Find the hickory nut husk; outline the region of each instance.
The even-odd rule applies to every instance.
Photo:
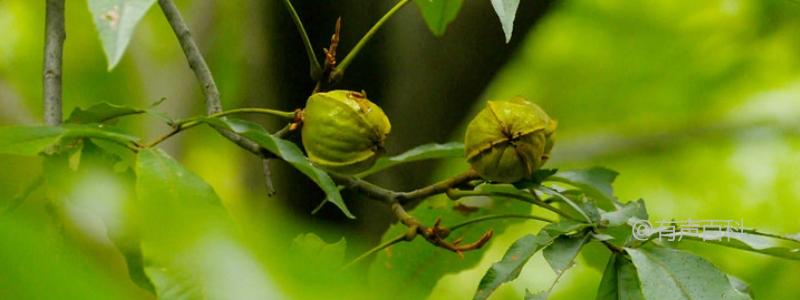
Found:
[[[367,99],[364,93],[345,90],[336,90],[328,92],[316,93],[308,98],[303,114],[302,143],[311,162],[323,168],[334,172],[352,174],[365,170],[373,164],[379,155],[383,153],[383,143],[391,128],[390,122],[381,108]]]
[[[511,183],[529,177],[546,162],[553,144],[557,122],[549,117],[540,107],[520,97],[505,101],[488,101],[487,106],[468,124],[465,140],[465,153],[468,161],[476,172],[483,178],[491,181]]]

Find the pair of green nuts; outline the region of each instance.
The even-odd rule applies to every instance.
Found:
[[[474,170],[484,179],[497,182],[515,182],[529,177],[546,162],[553,145],[557,122],[549,117],[540,107],[520,97],[504,101],[488,101],[487,106],[468,124],[465,140],[465,155]],[[333,172],[348,174],[354,174],[368,169],[383,152],[383,144],[391,129],[391,125],[383,110],[368,99],[364,93],[344,90],[335,90],[328,92],[316,93],[309,97],[303,113],[302,141],[307,154],[312,163]]]

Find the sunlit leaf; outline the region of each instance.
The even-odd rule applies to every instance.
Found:
[[[432,33],[437,36],[440,36],[444,34],[448,26],[457,16],[462,4],[462,0],[415,0],[416,5],[420,10],[425,21]]]
[[[136,168],[136,206],[141,235],[141,246],[146,266],[145,271],[155,285],[158,297],[168,299],[222,298],[253,299],[270,299],[276,297],[259,263],[237,238],[236,228],[213,189],[198,176],[183,167],[160,149],[144,149],[138,153]],[[230,277],[230,270],[236,270],[236,276]]]
[[[648,220],[649,218],[643,200],[639,199],[640,200],[627,202],[620,209],[601,214],[601,220],[607,222],[606,226],[617,226],[627,224],[631,219],[636,220]]]
[[[277,156],[283,159],[316,183],[325,193],[328,201],[334,204],[348,217],[354,219],[355,217],[349,210],[343,200],[337,186],[326,172],[312,165],[310,161],[303,154],[299,147],[293,143],[276,137],[268,133],[264,128],[257,124],[251,122],[235,119],[228,118],[224,119],[214,118],[209,118],[205,120],[214,126],[218,126],[232,131],[243,136],[247,137]]]
[[[568,219],[564,219],[556,223],[549,224],[542,228],[543,231],[547,231],[551,236],[558,236],[562,235],[569,234],[582,230],[591,226],[591,224],[579,222],[572,220]]]
[[[308,261],[313,265],[320,266],[341,266],[344,260],[347,243],[343,237],[335,243],[327,243],[314,233],[306,233],[298,236],[293,240],[291,247],[291,253],[300,259]]]
[[[14,126],[16,127],[0,127],[0,153],[5,154],[9,154],[33,156],[38,154],[57,142],[61,137],[64,131],[61,127],[38,126],[32,127]]]
[[[52,146],[67,138],[95,138],[107,140],[122,144],[126,144],[138,141],[138,138],[113,131],[98,125],[65,125],[60,127],[44,126],[22,126],[0,127],[0,154],[10,154],[30,156],[37,155]]]
[[[396,156],[379,158],[371,168],[357,175],[357,177],[364,177],[392,167],[399,164],[407,163],[421,160],[451,158],[464,158],[464,147],[462,143],[452,142],[453,143],[439,144],[425,144],[414,148]]]
[[[499,18],[505,35],[506,43],[508,43],[512,37],[513,27],[514,21],[519,4],[520,0],[491,0],[492,5],[496,13]]]
[[[753,234],[745,232],[739,232],[738,228],[733,227],[728,230],[724,228],[719,231],[700,228],[697,230],[682,230],[666,234],[662,234],[662,237],[668,237],[670,241],[671,239],[680,240],[684,239],[715,244],[738,249],[765,254],[772,256],[795,260],[800,260],[800,244],[794,242],[783,245],[779,243],[780,240],[771,237]]]
[[[642,293],[639,280],[634,266],[629,259],[620,254],[613,254],[610,258],[605,269],[597,294],[596,300],[643,300],[645,299]]]
[[[140,299],[140,295],[117,280],[100,265],[71,244],[59,240],[57,230],[46,224],[52,221],[25,215],[4,215],[0,220],[0,266],[0,279],[0,298],[5,299]]]
[[[65,122],[66,123],[86,124],[91,123],[101,123],[120,117],[128,115],[143,113],[146,111],[145,110],[103,102],[91,106],[85,109],[79,107],[74,109]]]
[[[735,290],[743,295],[747,296],[748,297],[753,298],[752,290],[748,284],[740,279],[732,275],[728,274],[727,276],[729,281]]]
[[[553,196],[551,199],[566,204],[565,208],[576,213],[584,220],[591,223],[598,222],[600,219],[599,209],[587,200],[586,197],[581,194],[569,194],[567,190],[563,193],[553,189],[543,187],[539,190],[547,194]]]
[[[546,261],[557,274],[562,272],[569,268],[583,245],[587,240],[586,235],[577,235],[573,236],[560,236],[553,241],[553,243],[546,247],[543,251],[543,255]]]
[[[149,9],[156,1],[154,0],[88,0],[89,8],[91,13],[108,61],[108,70],[113,69],[121,59],[131,39],[137,24]]]
[[[638,274],[643,293],[647,299],[751,299],[746,295],[741,293],[733,287],[726,274],[702,258],[686,252],[662,247],[645,247],[637,249],[629,248],[624,249],[630,256]]]
[[[522,269],[529,259],[537,252],[551,243],[555,239],[544,230],[536,235],[528,234],[519,239],[511,245],[500,261],[493,264],[490,268],[484,275],[480,282],[477,290],[474,299],[486,299],[502,284],[516,279],[519,275]]]
[[[594,168],[573,170],[561,171],[554,175],[549,177],[548,180],[558,182],[562,182],[579,188],[591,198],[596,199],[601,208],[608,209],[612,209],[617,201],[613,193],[612,183],[618,174],[616,171],[600,167],[592,167]]]
[[[543,300],[547,299],[549,293],[545,291],[539,291],[535,293],[532,293],[526,289],[526,291],[524,299],[527,300]]]

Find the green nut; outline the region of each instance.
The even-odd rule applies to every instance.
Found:
[[[334,172],[350,174],[357,173],[370,167],[383,151],[383,143],[391,128],[390,122],[381,108],[367,99],[365,93],[343,90],[335,90],[330,92],[316,93],[308,98],[303,114],[302,143],[311,162],[321,167]]]
[[[483,178],[491,181],[511,183],[529,177],[546,162],[553,144],[557,122],[549,117],[540,107],[520,97],[505,101],[488,101],[487,107],[482,110],[468,125],[465,140],[465,154],[468,161],[476,172]]]

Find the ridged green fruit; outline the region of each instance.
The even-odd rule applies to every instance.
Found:
[[[549,117],[540,107],[520,97],[505,101],[488,101],[487,106],[468,124],[465,140],[465,153],[468,161],[475,170],[482,178],[492,181],[510,183],[529,177],[545,163],[553,146],[557,122]]]
[[[383,143],[391,128],[391,124],[382,109],[367,99],[365,94],[359,92],[343,90],[335,90],[330,92],[316,93],[308,98],[303,114],[302,141],[307,154],[311,162],[325,169],[340,173],[352,174],[365,170],[371,166],[383,151]]]

